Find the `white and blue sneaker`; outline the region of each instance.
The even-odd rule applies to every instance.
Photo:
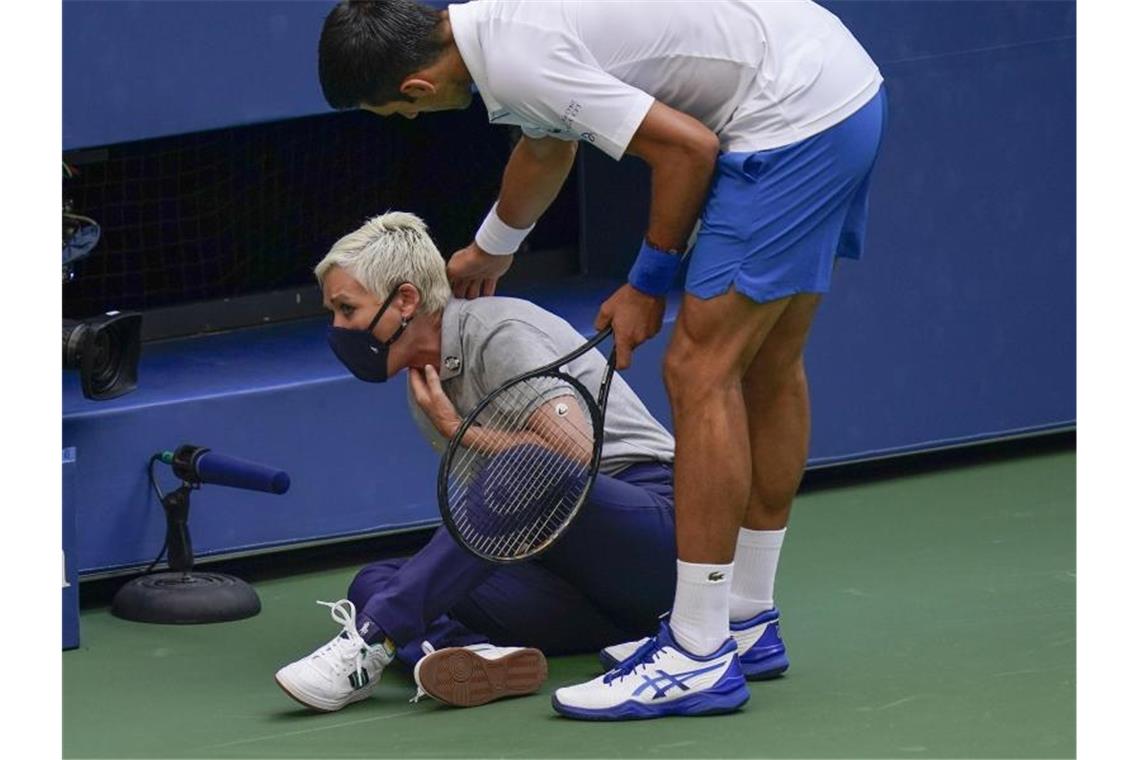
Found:
[[[351,703],[370,697],[384,669],[394,659],[394,649],[385,644],[368,645],[357,631],[355,620],[355,607],[351,601],[344,599],[335,603],[317,602],[330,608],[333,620],[342,625],[343,629],[335,638],[311,654],[280,669],[275,676],[276,682],[289,696],[309,708],[324,712],[336,711]]]
[[[736,641],[742,670],[747,680],[766,680],[779,677],[788,669],[789,663],[785,646],[780,634],[779,609],[773,608],[745,621],[730,623],[730,635]],[[649,639],[643,639],[609,646],[600,651],[599,658],[604,669],[610,670],[618,666]]]
[[[667,622],[663,622],[657,636],[648,639],[616,668],[586,683],[558,689],[552,697],[553,710],[566,717],[589,720],[624,720],[654,718],[672,715],[706,715],[732,712],[744,705],[750,696],[736,653],[736,642],[729,637],[716,652],[706,656],[692,655],[675,641]]]

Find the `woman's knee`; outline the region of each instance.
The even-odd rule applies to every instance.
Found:
[[[391,559],[372,563],[362,568],[356,575],[350,585],[346,596],[359,610],[366,604],[370,597],[384,586],[398,571],[404,560],[400,559]]]

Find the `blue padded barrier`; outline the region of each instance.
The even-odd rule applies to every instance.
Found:
[[[144,346],[139,391],[104,403],[82,399],[74,373],[64,373],[64,442],[83,452],[75,473],[78,567],[84,575],[148,563],[161,546],[164,526],[162,511],[147,484],[146,463],[151,454],[186,442],[210,447],[216,451],[288,470],[293,482],[288,493],[278,496],[207,485],[193,495],[190,524],[197,555],[205,556],[424,527],[439,523],[434,490],[438,457],[421,438],[408,413],[404,377],[382,386],[357,381],[342,368],[326,346],[324,320],[307,320]],[[932,424],[942,411],[923,405],[928,396],[902,383],[878,394],[868,392],[870,371],[840,349],[857,329],[823,319],[808,355],[814,378],[815,427],[810,465],[816,466],[1068,426],[1069,420],[1034,417],[1024,426],[1016,404],[1006,398],[980,409],[989,419],[973,416],[953,426]],[[663,332],[636,352],[634,367],[622,374],[663,424],[672,427],[659,372],[678,303],[672,298]],[[557,292],[520,292],[563,316],[589,336],[596,308],[617,282],[579,279],[564,284]],[[167,468],[159,464],[159,480],[165,491],[177,484]],[[906,367],[895,367],[885,374],[905,378]]]
[[[356,381],[336,360],[325,342],[325,319],[294,322],[143,346],[138,391],[107,402],[83,400],[75,373],[64,373],[63,441],[83,452],[76,474],[79,569],[85,574],[148,563],[161,547],[165,522],[162,511],[147,483],[146,464],[151,454],[185,443],[207,446],[218,452],[271,465],[290,472],[291,490],[280,496],[207,485],[192,495],[190,527],[197,556],[260,549],[283,544],[410,529],[438,523],[434,487],[438,458],[410,421],[403,376],[383,386]],[[543,301],[589,334],[596,306],[615,284],[576,281]],[[668,411],[659,376],[665,341],[664,333],[639,352],[637,366],[625,376],[644,394],[654,413],[667,423]],[[178,485],[168,468],[158,465],[159,482],[165,491]]]

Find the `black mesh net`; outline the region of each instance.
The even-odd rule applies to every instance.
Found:
[[[333,242],[372,216],[393,208],[422,215],[443,255],[467,244],[494,198],[513,139],[510,131],[487,124],[485,111],[477,103],[465,111],[427,115],[414,121],[384,119],[361,112],[340,113],[120,144],[65,156],[75,173],[64,181],[63,193],[74,211],[97,221],[103,234],[93,253],[74,267],[74,279],[64,286],[64,315],[77,319],[112,309],[141,310],[314,284],[310,270]],[[573,203],[577,192],[569,186],[529,242],[532,248],[556,238],[561,246],[576,235],[576,216],[562,207]]]

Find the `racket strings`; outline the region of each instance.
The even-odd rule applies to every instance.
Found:
[[[501,395],[513,394],[511,404],[498,399],[487,408],[496,408],[489,418],[476,420],[484,443],[483,447],[464,447],[461,454],[453,461],[453,469],[460,473],[474,469],[482,459],[510,445],[519,432],[526,429],[527,417],[535,412],[535,404],[555,398],[573,398],[577,403],[583,420],[589,424],[588,432],[576,424],[573,418],[562,418],[559,432],[575,431],[578,440],[543,441],[548,447],[570,457],[576,452],[592,452],[594,431],[585,406],[579,399],[578,395],[567,389],[567,395],[547,399],[540,388],[535,388],[528,379],[525,383],[528,392],[524,393],[520,388],[524,383],[504,389]]]
[[[448,472],[447,488],[453,524],[466,543],[482,555],[501,557],[523,556],[554,537],[577,509],[588,484],[596,433],[589,407],[574,388],[556,377],[527,379],[502,390],[476,422],[479,427],[477,445],[463,446],[454,454]]]
[[[591,452],[578,442],[563,440],[551,441],[548,437],[543,439],[541,446],[547,451],[557,455],[557,458],[544,457],[538,452],[542,449],[532,450],[531,462],[524,456],[513,462],[510,457],[504,454],[501,462],[493,471],[488,487],[493,488],[516,476],[518,472],[532,472],[537,486],[546,486],[547,482],[539,482],[545,477],[547,481],[556,479],[561,473],[578,467],[584,469],[588,466],[588,458]],[[517,503],[522,503],[522,494],[515,502],[503,510],[508,513],[512,512]]]
[[[518,528],[496,539],[494,535],[488,535],[478,542],[482,551],[499,555],[530,551],[536,543],[548,538],[545,531],[553,524],[556,528],[571,514],[582,494],[583,486],[572,486],[562,493],[553,507],[546,504],[545,517],[540,514],[532,517],[533,523],[526,521]],[[557,481],[559,477],[571,473],[551,473],[544,484],[537,486],[536,493],[541,494],[544,488]],[[534,495],[521,493],[516,499],[516,504],[506,508],[506,512],[511,512]],[[525,467],[528,465],[524,462],[516,466]]]
[[[491,445],[486,447],[492,453],[508,448],[516,439],[519,432],[526,430],[527,418],[536,413],[535,402],[570,399],[577,403],[581,416],[590,426],[589,433],[578,426],[571,417],[563,417],[556,433],[564,434],[572,430],[577,436],[556,435],[552,441],[549,433],[543,437],[542,444],[547,448],[565,457],[580,458],[588,462],[593,446],[593,426],[589,422],[588,411],[577,395],[572,393],[547,400],[531,387],[531,393],[526,395],[526,402],[513,405],[521,408],[508,419],[503,419],[503,414],[499,413],[480,426],[481,434],[491,441]],[[459,463],[461,469],[475,464],[486,457],[486,453],[472,448],[466,450]],[[516,397],[524,395],[516,392]],[[505,474],[507,470],[503,468],[501,472]]]
[[[534,499],[543,497],[548,489],[561,482],[570,483],[557,503],[544,505],[550,516],[537,531],[532,531],[536,536],[553,518],[562,517],[574,507],[581,494],[582,487],[575,484],[573,475],[584,475],[589,468],[574,457],[565,456],[566,446],[544,450],[536,446],[523,446],[507,450],[495,460],[495,466],[487,468],[483,477],[484,485],[481,495],[484,502],[496,502],[489,504],[503,521],[514,519]],[[506,500],[502,498],[497,489],[506,488]]]
[[[502,505],[499,510],[500,514],[510,517],[518,512],[533,495],[539,494],[563,477],[575,471],[585,471],[585,467],[576,465],[566,458],[560,458],[563,464],[559,467],[559,460],[528,452],[515,461],[505,461],[496,474],[501,482],[506,473],[529,473],[533,487],[533,494],[527,489],[516,489],[513,499],[508,503]]]
[[[588,422],[589,418],[585,405],[579,400],[579,395],[567,386],[556,387],[549,383],[539,386],[534,385],[534,379],[529,379],[505,389],[491,406],[496,409],[490,419],[477,421],[483,431],[502,431],[507,434],[525,429],[530,415],[534,414],[543,402],[554,400],[558,398],[573,398],[577,403],[583,419]],[[572,431],[578,434],[578,444],[592,449],[594,431],[591,423],[588,430],[579,427],[571,416],[560,419],[560,426],[562,433]],[[552,394],[554,390],[561,392],[556,396]]]
[[[585,472],[577,483],[565,492],[556,510],[551,510],[541,524],[536,524],[519,538],[516,546],[530,548],[538,540],[547,538],[547,528],[553,523],[555,527],[561,526],[572,513],[582,496],[585,488]]]

